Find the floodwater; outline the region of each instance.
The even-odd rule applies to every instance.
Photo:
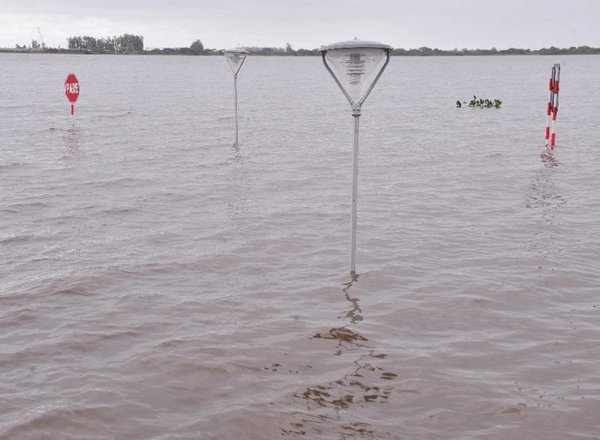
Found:
[[[223,57],[79,56],[0,54],[0,439],[551,439],[600,439],[600,126],[598,122],[600,56],[394,58],[362,109],[360,150],[357,265],[358,280],[349,277],[352,123],[349,105],[317,58],[248,58],[238,77],[240,144],[234,146],[233,77]],[[555,62],[563,66],[555,153],[543,153],[548,76]],[[76,72],[82,88],[73,119],[62,89],[67,73]],[[473,95],[503,100],[502,109],[455,109],[455,100],[470,100]]]

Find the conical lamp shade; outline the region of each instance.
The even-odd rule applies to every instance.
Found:
[[[380,43],[356,40],[324,46],[321,50],[324,62],[353,107],[362,105],[387,64],[391,47]]]
[[[230,67],[235,76],[237,75],[248,53],[246,50],[240,49],[232,49],[224,51],[224,53]]]

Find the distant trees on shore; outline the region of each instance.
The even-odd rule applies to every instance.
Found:
[[[206,49],[201,41],[202,40],[197,39],[191,43],[189,47],[165,48],[160,49],[156,48],[144,51],[146,54],[159,55],[211,55],[219,53],[213,49]]]
[[[144,37],[139,35],[129,34],[122,35],[103,38],[98,39],[90,36],[74,36],[67,39],[69,50],[87,51],[93,53],[120,54],[132,54],[144,52]]]
[[[565,55],[588,54],[600,54],[600,48],[594,48],[587,46],[571,47],[567,49],[554,47],[536,50],[513,48],[499,50],[495,48],[487,49],[465,49],[443,50],[435,48],[423,47],[415,49],[393,49],[392,55],[401,56],[470,56],[493,55]],[[288,42],[286,48],[266,47],[244,47],[249,53],[254,55],[297,56],[309,56],[319,55],[319,49],[302,49],[294,50]]]
[[[69,50],[87,53],[102,54],[145,54],[168,55],[209,55],[222,54],[223,50],[211,49],[205,48],[202,42],[198,39],[192,42],[189,47],[163,48],[144,49],[144,36],[129,34],[124,34],[119,36],[111,36],[104,38],[97,38],[89,36],[74,36],[67,39]],[[277,56],[312,56],[320,54],[318,49],[302,49],[294,50],[288,42],[285,48],[273,47],[244,47],[252,55]],[[56,51],[50,48],[50,52]]]
[[[175,55],[219,55],[223,53],[223,50],[211,49],[206,49],[200,40],[195,40],[189,47],[153,49],[145,51],[145,53],[150,54]],[[276,56],[302,56],[319,55],[319,49],[313,49],[309,50],[305,49],[294,50],[288,42],[285,48],[275,47],[244,47],[251,55]]]
[[[202,42],[198,39],[197,38],[190,46],[190,51],[194,54],[201,54],[204,50],[204,46]]]
[[[31,47],[16,45],[16,49],[0,49],[0,51],[61,53],[66,52],[104,54],[140,54],[173,55],[217,55],[222,54],[223,50],[212,49],[206,48],[200,39],[193,41],[189,47],[163,48],[145,49],[144,44],[144,37],[140,35],[130,34],[117,35],[104,38],[97,38],[89,36],[74,36],[67,39],[69,49],[49,48],[32,39]],[[493,47],[489,49],[462,49],[444,50],[436,48],[422,47],[410,49],[397,48],[392,50],[392,55],[401,56],[449,56],[514,55],[579,55],[600,54],[600,48],[585,46],[562,48],[552,47],[533,50],[529,49],[513,48],[499,50]],[[251,55],[274,56],[319,56],[319,49],[294,49],[289,42],[285,47],[244,47]]]
[[[253,55],[276,56],[310,56],[319,55],[319,49],[302,49],[294,50],[290,43],[286,43],[286,48],[274,47],[244,47],[249,53]]]
[[[468,49],[464,48],[460,50],[456,48],[453,50],[441,50],[436,48],[432,49],[428,47],[421,47],[417,49],[394,49],[392,52],[393,55],[404,56],[470,56],[493,55],[568,55],[591,54],[600,54],[600,48],[594,48],[587,46],[571,47],[567,49],[552,46],[549,48],[544,48],[537,50],[514,48],[499,50],[495,48],[487,49]]]

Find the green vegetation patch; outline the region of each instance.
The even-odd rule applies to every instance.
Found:
[[[499,99],[478,98],[473,94],[473,99],[468,102],[468,107],[475,108],[500,108],[503,102]],[[457,100],[456,105],[457,108],[462,108],[463,105],[467,105],[467,101],[463,101]]]

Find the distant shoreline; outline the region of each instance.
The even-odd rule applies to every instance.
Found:
[[[75,49],[47,49],[43,50],[26,48],[0,48],[0,53],[8,53],[31,54],[94,54],[90,51]]]
[[[502,50],[494,49],[463,49],[445,50],[423,47],[416,49],[392,49],[392,55],[397,56],[491,56],[526,55],[600,55],[600,49],[587,46],[578,46],[580,47],[560,48],[552,47],[533,50],[512,48]],[[209,56],[222,55],[225,50],[206,49],[199,53],[191,52],[189,48],[168,48],[137,51],[126,53],[109,53],[80,49],[47,48],[43,49],[21,48],[0,48],[0,53],[39,54],[62,54],[85,55],[135,55],[198,56]],[[294,50],[272,47],[252,47],[247,49],[250,55],[273,56],[319,56],[319,49],[302,49]]]

